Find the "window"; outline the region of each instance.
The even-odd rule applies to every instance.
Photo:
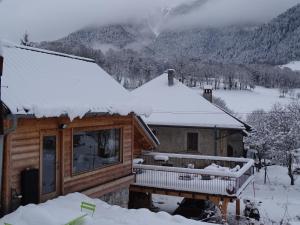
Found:
[[[188,133],[187,136],[187,150],[190,151],[198,151],[198,133]]]
[[[43,161],[42,168],[42,194],[47,194],[55,191],[56,189],[56,136],[44,136],[43,139],[43,144],[42,163]]]
[[[73,173],[87,172],[93,170],[109,165],[115,164],[120,162],[120,139],[121,129],[106,129],[108,130],[90,131],[82,131],[74,132],[73,137]]]

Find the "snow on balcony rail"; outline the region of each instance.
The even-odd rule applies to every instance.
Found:
[[[242,167],[237,171],[230,171],[230,168],[226,172],[213,169],[205,168],[203,169],[185,168],[178,166],[168,166],[168,164],[163,165],[147,165],[147,160],[142,164],[134,164],[133,167],[136,175],[135,184],[137,185],[150,187],[163,188],[181,191],[191,191],[199,193],[217,194],[231,196],[238,196],[253,179],[253,169],[254,161],[251,159],[208,156],[192,155],[177,154],[161,153],[151,153],[146,155],[147,157],[151,156],[151,157],[159,155],[166,156],[171,160],[175,158],[178,160],[189,159],[194,161],[205,161],[209,160],[214,161],[222,161],[235,163],[240,166],[242,163]]]
[[[167,153],[153,152],[148,152],[143,155],[148,156],[157,156],[155,155],[167,156],[171,158],[181,158],[192,159],[207,160],[222,161],[241,162],[246,162],[253,161],[252,159],[246,158],[228,157],[214,156],[202,155],[184,154]]]
[[[196,155],[184,154],[162,153],[156,153],[152,152],[154,153],[148,153],[144,155],[147,156],[165,156],[170,158],[187,159],[202,160],[223,161],[241,163],[245,163],[242,168],[241,168],[236,172],[223,172],[205,169],[200,169],[180,168],[176,167],[158,166],[140,164],[138,165],[134,165],[134,168],[146,168],[154,170],[172,171],[188,173],[197,173],[207,175],[222,176],[235,177],[239,177],[241,176],[254,165],[254,160],[252,159],[246,158],[226,157],[214,156]]]

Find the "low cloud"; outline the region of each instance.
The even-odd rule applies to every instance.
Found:
[[[269,21],[289,8],[299,3],[300,3],[300,0],[208,0],[205,4],[201,5],[198,9],[194,9],[191,13],[174,17],[167,22],[164,28],[178,28],[191,26],[195,26],[214,27],[230,25],[241,24],[253,24],[264,23]]]
[[[85,26],[94,24],[99,25],[124,22],[129,21],[139,21],[150,16],[154,17],[153,22],[162,15],[162,9],[167,8],[171,8],[181,3],[195,1],[193,0],[2,0],[0,7],[0,37],[17,42],[27,30],[32,41],[53,40],[60,38],[68,34]],[[184,15],[172,17],[167,23],[167,27],[200,26],[214,26],[225,25],[238,22],[264,22],[269,20],[290,7],[300,2],[300,0],[209,0],[196,10]]]
[[[138,21],[142,18],[146,17],[154,11],[162,8],[168,5],[176,5],[185,0],[3,0],[0,6],[0,37],[18,42],[25,30],[29,33],[32,40],[36,41],[57,39],[85,26],[92,24],[101,24],[116,23],[130,21]]]

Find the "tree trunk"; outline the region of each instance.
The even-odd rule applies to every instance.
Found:
[[[292,162],[293,162],[292,158],[292,154],[290,153],[288,157],[288,174],[291,180],[291,185],[294,185],[295,184],[292,168]]]

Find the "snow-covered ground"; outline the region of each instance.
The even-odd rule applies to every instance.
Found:
[[[267,182],[268,183],[264,184],[264,170],[262,170],[256,174],[254,185],[249,185],[242,195],[241,199],[249,199],[257,202],[261,201],[259,209],[261,216],[261,220],[265,225],[272,224],[279,224],[283,220],[283,224],[287,224],[287,222],[300,222],[300,177],[296,177],[296,182],[294,186],[291,186],[289,177],[286,172],[288,172],[286,167],[276,166],[269,166],[267,172]],[[234,219],[235,205],[231,203],[229,212],[233,216],[229,217]],[[241,203],[242,208],[245,206]]]
[[[296,180],[296,184],[293,186],[290,185],[290,180],[287,174],[287,168],[279,166],[269,166],[267,172],[268,176],[267,184],[264,184],[264,170],[256,174],[254,184],[249,185],[242,194],[241,199],[241,212],[244,208],[243,199],[248,199],[256,202],[260,202],[259,209],[261,217],[261,222],[266,225],[273,224],[280,224],[281,220],[283,220],[283,224],[287,224],[287,222],[300,222],[300,177]],[[153,199],[155,206],[159,207],[160,209],[172,214],[178,206],[176,202],[181,202],[183,198],[174,197],[158,195],[153,195]],[[229,224],[237,224],[235,217],[235,203],[229,204]],[[239,224],[248,224],[246,219],[242,218]]]
[[[172,216],[165,212],[153,213],[146,209],[130,210],[116,206],[112,206],[98,199],[91,199],[84,195],[77,193],[66,195],[53,200],[50,200],[45,203],[37,205],[33,205],[33,204],[18,208],[15,212],[8,215],[0,219],[0,224],[9,223],[15,225],[62,225],[83,214],[80,210],[80,205],[82,201],[85,201],[96,205],[96,210],[93,216],[91,214],[84,218],[82,225],[161,225],[178,225],[182,224],[187,225],[204,225],[208,224],[191,220],[190,220],[180,216]]]
[[[244,118],[250,113],[255,110],[262,109],[266,111],[270,110],[274,104],[278,103],[283,104],[287,104],[294,100],[288,94],[285,98],[280,97],[279,90],[274,88],[267,88],[258,86],[253,90],[222,90],[224,89],[217,90],[213,90],[213,96],[218,97],[224,100],[229,108],[235,112],[240,116]],[[193,90],[200,94],[204,91],[198,88]],[[294,95],[297,96],[297,93],[300,93],[300,89],[296,89]]]

